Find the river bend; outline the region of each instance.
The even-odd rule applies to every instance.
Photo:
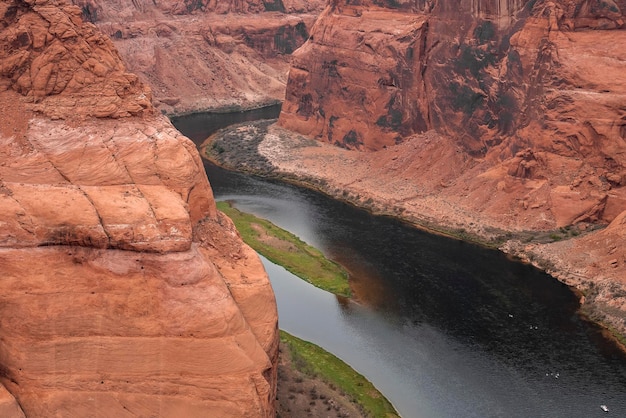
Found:
[[[298,236],[348,268],[358,304],[322,291],[296,278],[282,268],[263,259],[276,294],[281,328],[301,338],[314,342],[337,355],[371,380],[406,418],[469,417],[593,417],[608,416],[599,406],[608,405],[610,416],[626,416],[626,356],[611,342],[604,339],[596,326],[585,321],[577,314],[578,300],[565,285],[532,267],[512,261],[499,252],[419,231],[393,219],[378,217],[306,189],[227,171],[205,162],[205,167],[217,200],[231,200],[238,209],[267,219]],[[276,116],[276,109],[221,115],[198,115],[172,120],[178,129],[198,144],[214,130],[235,122]]]

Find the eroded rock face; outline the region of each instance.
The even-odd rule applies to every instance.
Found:
[[[193,241],[192,226],[203,218],[216,214],[211,192],[194,145],[173,128],[166,125],[158,129],[141,120],[127,120],[122,123],[91,121],[88,126],[70,127],[63,121],[53,122],[39,117],[29,120],[29,126],[26,137],[20,142],[14,137],[0,137],[0,152],[12,156],[12,160],[0,168],[3,187],[0,202],[6,224],[13,226],[0,232],[0,246],[13,247],[30,247],[46,245],[65,244],[155,252],[187,251]],[[156,126],[163,125],[163,120],[153,119]]]
[[[419,71],[421,52],[425,41],[424,31],[426,23],[423,15],[414,13],[361,6],[345,6],[340,13],[338,7],[328,8],[320,18],[312,30],[310,40],[294,54],[285,101],[280,120],[281,126],[342,146],[359,149],[374,149],[401,141],[402,136],[409,135],[415,130],[427,130],[427,109],[421,104],[426,102],[421,83],[413,75],[415,70]],[[397,42],[390,41],[397,36]]]
[[[570,2],[475,1],[450,2],[442,0],[429,2],[333,2],[314,26],[309,41],[295,54],[281,125],[350,148],[374,150],[396,143],[410,134],[435,129],[457,138],[469,153],[480,155],[504,139],[515,135],[535,120],[543,123],[558,115],[573,113],[588,106],[567,106],[585,92],[611,94],[587,100],[589,104],[612,108],[611,120],[612,132],[604,131],[597,111],[580,122],[589,122],[598,133],[623,138],[619,131],[622,121],[618,109],[606,103],[625,92],[619,80],[608,88],[601,85],[603,77],[599,77],[586,66],[599,61],[606,71],[619,72],[621,59],[620,47],[624,31],[578,31],[566,36],[572,28],[591,26],[606,29],[623,28],[622,5],[613,2],[591,3],[586,1]],[[500,19],[511,19],[511,25],[501,25]],[[591,49],[591,45],[604,46],[602,51]],[[517,141],[530,140],[528,133]]]
[[[273,292],[257,254],[242,242],[231,222],[218,212],[196,147],[151,108],[148,89],[125,69],[110,41],[89,24],[81,22],[79,9],[62,1],[14,1],[0,3],[0,49],[2,56],[0,79],[0,220],[0,369],[0,413],[10,417],[89,416],[95,411],[104,416],[274,416],[278,346],[277,314]],[[45,82],[39,82],[42,64],[46,70]]]
[[[30,108],[53,118],[59,118],[73,113],[99,117],[120,117],[140,114],[150,107],[151,91],[140,83],[134,74],[126,72],[111,42],[92,25],[82,21],[80,9],[64,2],[56,3],[40,0],[13,0],[0,3],[0,14],[2,21],[0,28],[0,42],[7,47],[0,52],[0,89],[12,88],[28,98]]]
[[[307,40],[309,29],[326,2],[322,0],[310,1],[206,1],[168,0],[156,2],[143,1],[73,0],[81,9],[84,18],[90,21],[111,38],[129,69],[140,76],[152,88],[157,109],[164,113],[182,113],[223,107],[244,108],[279,102],[283,99],[290,54]]]
[[[510,192],[506,211],[541,207],[548,210],[545,228],[563,226],[578,222],[609,222],[625,208],[626,144],[626,111],[622,104],[626,98],[624,68],[626,37],[623,18],[624,2],[605,1],[469,1],[453,2],[441,0],[412,2],[355,1],[332,1],[312,30],[309,41],[295,53],[279,124],[284,127],[348,149],[375,151],[401,143],[414,134],[433,130],[452,139],[462,152],[482,166],[484,177],[500,183],[498,192],[525,189],[523,197]],[[474,179],[465,179],[471,198],[484,203],[484,186]],[[457,172],[459,180],[468,173]]]
[[[199,246],[195,245],[187,251],[161,254],[114,250],[100,250],[79,246],[52,246],[29,249],[0,249],[0,261],[3,266],[2,326],[3,338],[0,354],[4,372],[2,382],[16,398],[27,416],[88,416],[95,410],[107,416],[273,416],[274,383],[272,350],[277,349],[273,340],[275,333],[275,312],[249,318],[241,305],[273,306],[272,293],[259,265],[250,265],[246,299],[233,295],[220,271]],[[251,313],[258,314],[263,310],[257,306]],[[254,253],[238,254],[253,259]]]

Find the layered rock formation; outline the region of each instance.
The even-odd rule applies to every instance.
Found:
[[[621,5],[613,2],[566,1],[560,2],[461,2],[457,10],[447,0],[428,2],[332,2],[315,25],[309,41],[295,53],[286,99],[279,122],[284,127],[345,148],[374,151],[400,143],[413,134],[434,130],[452,139],[466,157],[482,165],[483,179],[492,179],[497,192],[509,191],[507,212],[543,208],[546,228],[559,227],[582,221],[609,222],[626,208],[626,112],[622,104],[626,96],[626,81],[623,76],[625,34]],[[470,195],[482,193],[485,188],[471,185],[477,182],[468,178]],[[502,24],[502,16],[513,19],[511,24]]]
[[[163,113],[179,113],[225,107],[242,108],[278,102],[283,99],[288,67],[288,56],[307,39],[309,29],[324,4],[324,0],[308,1],[262,1],[258,0],[238,1],[207,1],[170,0],[157,2],[129,0],[112,1],[106,0],[73,0],[81,8],[84,18],[92,22],[112,39],[128,68],[152,87],[156,106]]]
[[[63,9],[45,2],[13,2],[5,1],[0,4],[0,14],[2,18],[2,42],[5,46],[0,53],[0,89],[11,88],[26,97],[31,104],[29,108],[54,118],[73,113],[99,117],[119,117],[141,114],[143,110],[151,106],[149,90],[139,83],[136,76],[126,72],[110,41],[93,27],[82,23],[80,9],[67,7]]]
[[[587,26],[609,29],[624,27],[620,6],[612,2],[602,2],[603,7],[596,11],[587,1],[573,2],[463,1],[458,4],[441,0],[429,2],[333,2],[315,25],[309,41],[295,55],[281,124],[349,148],[374,150],[391,145],[409,135],[434,128],[453,136],[472,154],[483,155],[490,147],[526,127],[546,111],[549,103],[552,110],[541,121],[549,121],[551,113],[576,111],[559,104],[574,99],[569,88],[601,93],[606,87],[593,82],[594,75],[585,66],[602,56],[601,64],[619,70],[620,51],[612,46],[619,43],[624,32],[586,31],[571,32],[572,28]],[[584,48],[585,55],[579,59],[557,56],[557,52],[569,53]],[[611,97],[622,93],[620,82],[610,87]],[[620,136],[621,119],[615,114],[616,126],[611,134]],[[515,20],[515,24],[498,26],[497,22],[503,18]],[[590,45],[604,45],[606,50],[594,52]],[[555,98],[556,90],[567,97]],[[353,125],[344,121],[349,116]]]
[[[149,89],[125,69],[110,40],[81,19],[81,10],[63,1],[35,0],[13,0],[0,2],[0,263],[2,270],[0,285],[0,407],[3,416],[205,416],[274,416],[278,335],[276,306],[269,282],[257,255],[242,243],[231,223],[215,209],[212,193],[195,147],[151,107]]]

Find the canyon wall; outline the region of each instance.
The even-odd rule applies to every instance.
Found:
[[[150,89],[124,66],[110,39],[82,19],[82,9],[59,0],[5,0],[0,3],[0,297],[0,409],[2,416],[274,416],[278,346],[277,313],[272,289],[257,254],[242,242],[231,222],[216,210],[211,189],[195,146],[152,107]]]
[[[465,144],[469,151],[480,152],[484,142],[474,138],[483,135],[487,125],[504,124],[507,117],[499,114],[503,105],[496,110],[486,97],[501,94],[497,76],[490,67],[497,67],[495,60],[505,57],[511,30],[509,22],[524,9],[522,1],[459,1],[423,1],[407,2],[385,1],[332,2],[312,30],[310,40],[294,54],[281,126],[351,149],[375,150],[400,142],[409,135],[435,128],[453,132],[471,129]],[[489,115],[471,115],[480,111]]]
[[[476,1],[374,1],[332,1],[311,30],[310,39],[295,52],[279,124],[288,129],[349,149],[376,151],[402,143],[417,134],[433,130],[451,139],[460,152],[483,169],[482,178],[502,182],[496,192],[509,191],[498,205],[500,213],[542,208],[537,214],[547,219],[543,228],[561,227],[579,222],[611,222],[626,206],[626,81],[624,72],[626,33],[622,11],[626,5],[623,1]],[[482,193],[476,179],[467,179],[470,196]],[[485,200],[477,197],[479,205]]]
[[[619,71],[619,53],[609,48],[613,39],[621,42],[624,23],[619,3],[582,1],[574,2],[471,1],[451,2],[442,0],[429,2],[333,1],[312,30],[310,40],[295,54],[281,124],[348,148],[375,150],[398,142],[410,134],[435,129],[457,137],[468,152],[483,156],[488,148],[526,127],[534,116],[545,114],[545,102],[572,100],[572,97],[556,99],[552,97],[558,89],[560,95],[570,96],[569,88],[602,93],[603,89],[584,66],[600,57],[607,70]],[[583,48],[594,45],[610,49],[600,51],[575,61],[568,55],[579,46]],[[614,111],[611,135],[622,138],[620,114]],[[607,100],[623,92],[619,83],[608,92]],[[350,129],[342,126],[348,116],[357,124]],[[557,56],[562,51],[568,53],[567,62]],[[574,110],[560,106],[556,112],[570,112]],[[499,25],[502,19],[512,20],[509,25]],[[542,117],[544,121],[551,119],[549,114]],[[593,126],[603,123],[590,121]]]
[[[163,113],[182,113],[219,108],[249,108],[282,101],[289,67],[289,55],[308,38],[308,31],[325,2],[321,0],[312,1],[286,0],[261,1],[169,0],[156,2],[140,0],[72,0],[80,7],[83,16],[111,38],[128,68],[152,88],[155,106]]]

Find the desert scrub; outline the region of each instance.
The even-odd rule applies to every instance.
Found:
[[[321,379],[333,387],[349,396],[362,410],[365,416],[372,417],[400,417],[391,403],[363,376],[357,372],[344,362],[316,345],[293,336],[281,330],[280,335],[280,341],[289,349],[294,366],[304,374]]]
[[[351,293],[347,271],[338,264],[329,260],[317,249],[307,244],[291,233],[280,228],[268,221],[247,213],[242,212],[233,207],[227,202],[217,202],[218,208],[232,219],[243,240],[255,250],[272,262],[282,266],[295,275],[319,288],[341,296],[350,297]]]

